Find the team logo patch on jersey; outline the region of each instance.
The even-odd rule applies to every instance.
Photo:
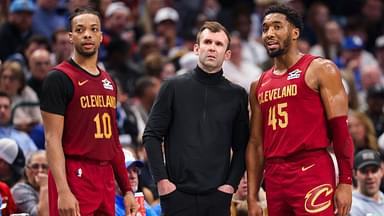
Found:
[[[102,80],[103,86],[105,89],[113,90],[113,86],[111,81],[110,81],[106,78]]]
[[[302,71],[298,69],[296,69],[293,71],[288,73],[287,81],[288,80],[295,79],[299,78]]]

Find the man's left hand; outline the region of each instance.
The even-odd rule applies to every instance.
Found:
[[[218,190],[225,193],[232,194],[234,193],[234,189],[231,185],[227,184],[223,184],[225,185],[221,185],[219,188],[218,186]]]
[[[335,214],[338,216],[347,216],[349,213],[351,208],[352,198],[352,185],[346,184],[339,184],[336,189],[335,194]]]
[[[138,209],[138,205],[135,198],[133,193],[131,192],[127,192],[124,197],[125,215],[128,216],[135,216],[136,214]]]

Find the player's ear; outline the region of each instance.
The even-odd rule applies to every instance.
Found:
[[[294,40],[298,40],[299,36],[300,36],[300,32],[299,28],[296,28],[296,27],[292,29],[292,39]]]
[[[69,40],[72,45],[73,43],[73,35],[71,31],[69,31],[68,34]]]

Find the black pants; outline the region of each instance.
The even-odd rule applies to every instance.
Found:
[[[177,190],[169,194],[160,197],[162,211],[164,216],[230,216],[230,206],[232,194],[224,193],[220,191],[215,191],[205,194],[189,194]]]

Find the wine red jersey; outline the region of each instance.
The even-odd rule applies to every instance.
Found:
[[[117,90],[115,84],[107,72],[100,70],[100,75],[93,76],[65,61],[54,68],[65,73],[72,81],[74,90],[72,99],[67,106],[65,114],[63,135],[62,139],[64,154],[68,157],[78,157],[96,160],[111,160],[117,151],[119,144],[117,136],[116,115],[116,98]]]
[[[327,122],[325,110],[322,104],[319,92],[313,90],[305,83],[305,74],[309,65],[316,57],[309,55],[304,55],[298,62],[288,69],[286,73],[279,75],[273,74],[274,68],[269,69],[260,79],[256,91],[257,100],[261,107],[263,130],[262,130],[264,154],[266,159],[284,157],[288,157],[305,150],[311,150],[325,148],[331,144],[327,134]]]

